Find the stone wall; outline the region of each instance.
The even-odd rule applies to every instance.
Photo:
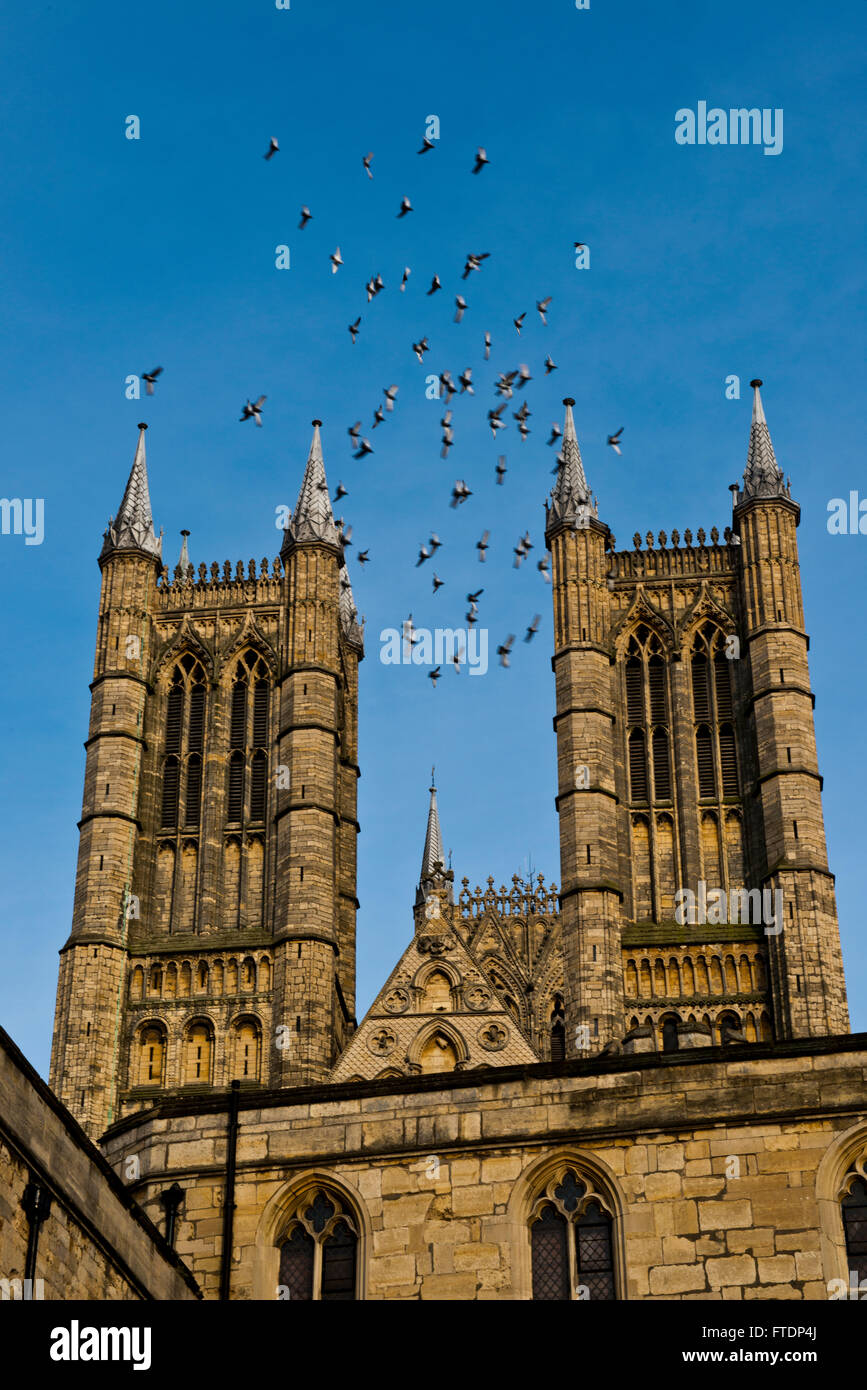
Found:
[[[867,1034],[829,1039],[616,1058],[334,1086],[325,1100],[321,1089],[244,1093],[241,1104],[231,1288],[233,1299],[274,1299],[278,1283],[278,1246],[298,1192],[317,1180],[341,1197],[360,1233],[359,1296],[369,1299],[529,1299],[531,1292],[528,1222],[531,1205],[568,1160],[599,1195],[612,1215],[618,1297],[633,1299],[826,1299],[828,1280],[848,1277],[838,1201],[843,1176],[867,1153]],[[103,1140],[106,1153],[118,1172],[135,1155],[142,1177],[131,1189],[148,1213],[156,1213],[158,1193],[175,1180],[186,1190],[176,1246],[211,1298],[219,1281],[227,1121],[224,1097],[194,1102],[171,1102],[118,1123]]]
[[[0,1280],[23,1280],[28,1239],[28,1223],[20,1201],[29,1182],[36,1180],[51,1194],[50,1212],[40,1227],[35,1274],[45,1300],[194,1300],[198,1295],[197,1284],[78,1125],[32,1069],[5,1033],[0,1029]]]

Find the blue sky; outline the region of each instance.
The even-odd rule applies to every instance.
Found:
[[[571,394],[587,473],[621,548],[634,532],[727,524],[731,482],[743,472],[749,426],[749,378],[759,374],[776,454],[803,509],[799,538],[830,862],[835,871],[853,1028],[867,1029],[867,957],[861,927],[864,636],[863,603],[867,537],[827,534],[827,501],[867,485],[863,461],[863,5],[590,3],[407,5],[396,0],[226,4],[155,0],[144,8],[95,3],[7,9],[0,77],[2,164],[2,495],[45,500],[44,544],[0,535],[4,639],[2,800],[3,950],[0,1020],[39,1069],[47,1071],[59,949],[70,927],[103,531],[123,492],[140,419],[147,419],[151,500],[171,564],[186,526],[194,564],[276,554],[275,508],[295,503],[314,417],[321,417],[328,480],[349,488],[341,509],[372,563],[351,568],[358,607],[367,617],[367,656],[361,668],[359,1010],[365,1009],[409,937],[431,765],[436,762],[443,833],[458,878],[508,880],[528,864],[558,881],[550,592],[537,571],[553,454],[544,441]],[[434,692],[423,670],[382,666],[377,635],[412,611],[417,625],[461,625],[466,591],[484,584],[481,617],[495,643],[542,614],[538,638],[480,679],[447,671]],[[675,144],[675,111],[699,103],[784,110],[784,151]],[[494,444],[485,423],[495,372],[529,364],[530,439],[522,443],[512,425]],[[478,395],[454,400],[455,446],[447,463],[439,458],[440,403],[425,398],[426,373],[473,367]],[[439,595],[414,557],[433,529],[441,536]],[[124,378],[163,365],[154,399],[126,400]],[[361,463],[350,458],[346,427],[359,417],[376,453]],[[373,411],[392,381],[400,386],[395,414],[371,434]],[[237,422],[245,398],[265,393],[264,428]],[[464,476],[475,494],[456,512],[447,505],[453,480]],[[430,114],[441,121],[436,150],[416,155]],[[526,528],[536,546],[516,572],[511,548]],[[467,251],[491,253],[480,272],[459,280]],[[387,289],[368,307],[363,285],[379,271]],[[574,240],[590,244],[591,268],[575,270]],[[606,434],[624,425],[622,458],[605,447]],[[422,368],[410,345],[426,333],[432,348]],[[492,534],[484,569],[473,547],[484,528]],[[472,177],[475,146],[485,145],[491,165]],[[498,452],[508,455],[506,486],[494,486]],[[290,246],[291,269],[275,269],[275,247]],[[725,399],[728,375],[741,377],[741,400]],[[141,139],[125,139],[125,117],[140,117]],[[470,305],[460,326],[452,321],[457,291]],[[345,266],[332,277],[328,257],[339,243]],[[361,313],[361,336],[353,348],[346,325]],[[553,296],[547,328],[533,305]],[[493,333],[491,363],[483,362],[483,332]],[[528,311],[520,340],[510,320]],[[396,219],[405,193],[415,212]],[[302,203],[315,217],[299,232]],[[281,153],[263,161],[272,134]],[[444,291],[425,296],[434,272]],[[361,165],[373,150],[373,182]],[[544,378],[546,352],[559,370]]]

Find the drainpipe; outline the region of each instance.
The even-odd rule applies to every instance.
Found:
[[[21,1203],[28,1222],[28,1240],[24,1273],[25,1285],[34,1278],[40,1228],[42,1223],[48,1216],[51,1205],[51,1196],[47,1189],[38,1181],[31,1179],[24,1191]]]
[[[228,1301],[229,1297],[235,1201],[234,1200],[240,1083],[239,1079],[231,1081],[227,1143],[226,1181],[225,1179],[220,1284],[219,1301]]]
[[[166,1221],[165,1238],[168,1245],[174,1249],[176,1224],[178,1209],[185,1195],[184,1191],[176,1181],[171,1187],[160,1194],[160,1202],[166,1214]]]

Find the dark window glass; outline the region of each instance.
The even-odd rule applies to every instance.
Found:
[[[288,1288],[290,1300],[311,1301],[313,1296],[314,1241],[299,1224],[281,1247],[279,1283]]]
[[[339,1221],[332,1232],[324,1242],[322,1250],[322,1268],[321,1301],[351,1301],[355,1299],[357,1238],[344,1221]]]
[[[611,1233],[611,1217],[595,1202],[591,1202],[582,1216],[577,1220],[575,1229],[578,1282],[588,1287],[591,1302],[615,1300],[613,1257]]]
[[[849,1270],[856,1270],[860,1282],[867,1277],[867,1183],[861,1179],[856,1179],[848,1195],[843,1199],[842,1209],[847,1255],[847,1266]]]
[[[551,1205],[547,1205],[531,1229],[532,1287],[533,1301],[566,1301],[570,1299],[566,1219]]]
[[[662,1033],[664,1052],[673,1052],[679,1050],[679,1044],[676,1019],[666,1019],[663,1024]]]
[[[551,1028],[551,1060],[557,1062],[565,1060],[565,1028],[562,1022],[557,1021]]]

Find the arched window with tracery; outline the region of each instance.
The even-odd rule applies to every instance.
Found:
[[[549,1182],[533,1204],[530,1217],[532,1295],[533,1301],[616,1301],[613,1236],[613,1217],[605,1199],[594,1187],[591,1178],[566,1164]]]
[[[706,621],[696,632],[693,638],[690,660],[697,775],[699,795],[702,800],[734,799],[739,796],[739,781],[737,747],[734,719],[735,712],[732,677],[732,660],[727,654],[728,649],[727,637],[713,621]]]
[[[359,1297],[358,1250],[359,1233],[357,1223],[347,1204],[331,1190],[320,1187],[307,1193],[296,1204],[280,1242],[279,1284],[290,1301],[354,1301]]]
[[[230,719],[230,748],[227,805],[227,821],[231,824],[264,822],[267,812],[270,694],[270,675],[264,659],[254,651],[248,650],[236,661],[232,677],[229,705]]]
[[[668,681],[667,665],[661,639],[645,625],[641,623],[630,638],[624,664],[624,674],[630,799],[632,803],[670,803],[672,797]]]
[[[161,827],[165,830],[177,830],[182,823],[185,831],[196,830],[200,825],[203,790],[203,758],[205,746],[206,678],[202,663],[188,652],[178,660],[171,674],[167,699],[161,799]]]

